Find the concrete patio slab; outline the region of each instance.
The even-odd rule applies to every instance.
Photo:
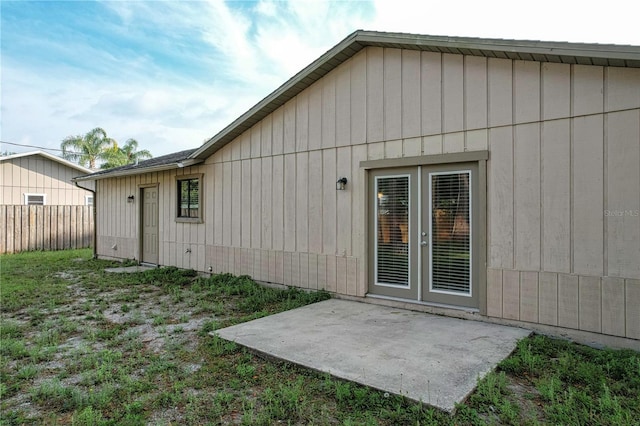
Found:
[[[490,371],[513,351],[518,340],[527,336],[531,331],[518,328],[446,317],[345,300],[333,299],[218,330],[212,333],[258,352],[388,392],[401,395],[450,412],[474,390],[478,379]]]

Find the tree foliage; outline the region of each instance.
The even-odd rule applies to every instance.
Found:
[[[118,146],[118,143],[112,138],[108,137],[105,130],[98,127],[88,132],[84,135],[69,136],[62,141],[61,146],[62,152],[62,157],[68,160],[73,161],[82,166],[92,169],[96,169],[98,163],[102,163],[99,168],[107,169],[135,163],[141,160],[152,158],[151,153],[147,150],[138,150],[139,143],[134,139],[128,139],[122,147]]]
[[[106,154],[106,161],[101,166],[102,169],[107,169],[136,163],[141,160],[152,158],[151,153],[147,150],[138,150],[139,143],[134,139],[129,138],[121,148],[116,144],[113,148],[109,149]]]

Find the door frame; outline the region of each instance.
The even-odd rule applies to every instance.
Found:
[[[487,309],[487,225],[487,162],[489,158],[489,151],[484,150],[480,151],[474,151],[399,158],[361,161],[359,165],[365,174],[364,185],[364,221],[366,225],[364,231],[365,247],[368,247],[363,253],[366,271],[365,278],[367,282],[365,286],[366,296],[396,300],[424,305],[457,309],[471,311],[486,315]],[[393,174],[391,169],[415,166],[455,166],[456,163],[477,163],[478,195],[476,200],[478,227],[473,237],[477,239],[479,249],[475,255],[477,259],[477,285],[475,289],[478,295],[478,308],[446,305],[436,303],[424,302],[418,299],[409,299],[370,293],[372,270],[375,258],[371,255],[372,247],[375,243],[375,236],[371,234],[370,219],[372,215],[371,192],[374,188],[370,188],[371,172],[384,170],[388,173]],[[418,262],[412,269],[417,270],[422,262]],[[422,287],[421,281],[417,286]]]
[[[160,248],[159,240],[160,238],[159,220],[160,212],[160,196],[159,183],[154,183],[150,184],[142,184],[138,185],[138,197],[139,201],[138,208],[138,229],[139,261],[144,262],[143,258],[144,252],[144,190],[150,188],[156,188],[158,193],[158,218],[157,216],[158,224],[158,263],[154,264],[159,266]]]

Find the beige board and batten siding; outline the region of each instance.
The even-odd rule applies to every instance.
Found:
[[[202,173],[202,169],[196,166],[173,171],[166,171],[106,179],[97,181],[99,198],[97,224],[98,243],[97,252],[100,257],[127,259],[140,259],[140,229],[139,214],[141,202],[141,187],[158,186],[159,207],[158,229],[159,241],[159,264],[205,271],[205,223],[182,223],[176,221],[177,207],[176,191],[177,187],[176,176]],[[128,202],[128,197],[134,195],[134,202]],[[204,196],[205,204],[208,197]],[[203,187],[205,192],[207,183]]]
[[[85,172],[73,169],[68,166],[39,155],[29,155],[6,159],[0,162],[1,173],[0,194],[0,205],[25,205],[25,199],[24,194],[46,194],[46,205],[86,205],[86,196],[92,196],[91,192],[80,189],[73,184],[71,179]]]
[[[489,128],[489,227],[488,316],[557,326],[636,339],[640,338],[640,171],[640,70],[581,65],[533,63],[527,67],[528,78],[520,85],[518,74],[524,70],[517,61],[490,59],[489,62],[502,62],[505,71],[496,79],[489,78],[489,93],[513,90],[514,102],[501,104],[506,110],[499,128]],[[518,113],[519,97],[539,107],[522,114]]]
[[[170,245],[184,245],[195,229],[204,234],[205,258],[199,269],[250,275],[259,280],[362,296],[366,293],[365,173],[359,166],[361,161],[472,151],[489,150],[487,185],[487,316],[640,338],[640,261],[640,218],[635,213],[639,203],[640,123],[640,70],[596,66],[550,63],[373,47],[366,47],[260,121],[207,159],[198,169],[206,187],[205,224],[202,228],[187,223],[177,231],[171,203],[162,202],[163,210],[172,212],[160,225],[172,227],[161,246],[161,263],[179,266],[182,258]],[[166,172],[157,178],[164,201],[174,196],[173,174]],[[349,179],[346,191],[335,191],[335,179],[344,176]]]

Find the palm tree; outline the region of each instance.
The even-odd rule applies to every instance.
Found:
[[[97,161],[106,159],[108,155],[108,151],[117,146],[116,141],[108,137],[105,131],[101,128],[97,127],[87,133],[83,136],[70,136],[64,139],[61,144],[62,153],[62,157],[68,160],[77,162],[80,165],[95,170]]]
[[[118,147],[116,143],[113,148],[109,149],[106,154],[106,161],[100,168],[105,169],[136,163],[140,160],[152,158],[151,153],[147,150],[137,150],[138,146],[138,142],[134,139],[128,139],[122,147]]]

